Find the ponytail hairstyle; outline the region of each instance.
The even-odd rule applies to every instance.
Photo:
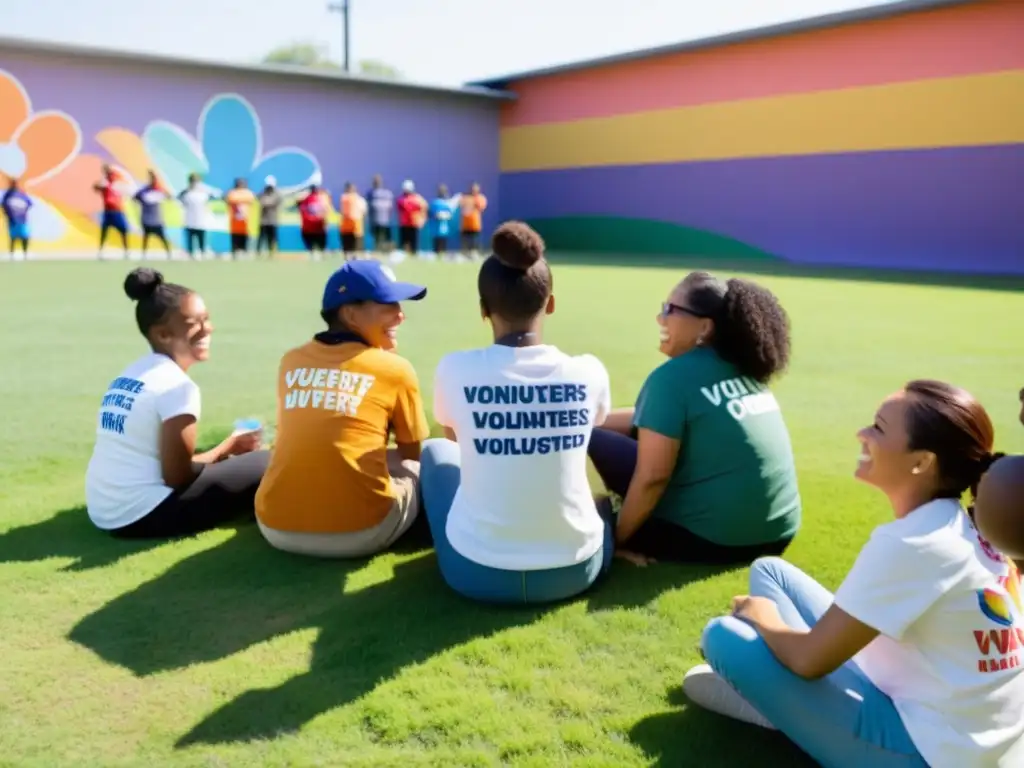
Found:
[[[758,284],[738,278],[723,281],[706,272],[693,272],[684,279],[688,303],[699,316],[714,320],[714,330],[709,344],[722,359],[734,365],[742,375],[764,384],[784,371],[788,365],[791,351],[790,325],[788,316],[773,293]]]
[[[182,300],[193,292],[184,286],[165,282],[163,275],[155,269],[142,267],[132,270],[126,277],[124,283],[124,291],[129,298],[136,302],[135,317],[140,333],[149,340],[151,328],[165,322],[173,312],[178,311]]]
[[[487,316],[495,315],[513,323],[527,322],[543,312],[552,293],[553,281],[551,271],[545,257],[545,244],[539,234],[524,222],[509,221],[498,227],[492,236],[492,254],[482,263],[478,277],[478,290],[482,309]]]
[[[914,380],[905,385],[904,390],[908,396],[905,424],[910,451],[928,451],[935,455],[938,465],[939,487],[934,498],[949,498],[959,500],[965,493],[970,492],[973,504],[982,475],[1004,454],[993,452],[994,428],[989,416],[981,404],[966,390],[943,382],[931,380]]]

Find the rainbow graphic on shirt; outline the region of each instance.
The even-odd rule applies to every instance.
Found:
[[[983,614],[992,621],[1001,626],[1009,627],[1013,625],[1014,621],[1010,603],[1007,597],[992,589],[986,588],[978,591],[979,606]]]

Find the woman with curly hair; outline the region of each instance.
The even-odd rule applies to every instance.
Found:
[[[673,289],[658,316],[661,352],[670,358],[648,376],[634,408],[615,410],[601,429],[594,429],[588,452],[607,489],[623,499],[616,526],[617,555],[641,564],[653,559],[722,564],[750,562],[760,556],[782,554],[800,526],[801,506],[789,436],[778,403],[767,385],[786,368],[791,350],[788,317],[771,291],[740,278],[723,281],[705,272],[693,272]]]

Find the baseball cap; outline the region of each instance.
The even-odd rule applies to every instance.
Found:
[[[265,186],[270,187],[276,187],[277,182],[275,177],[272,175],[268,175],[265,179]]]
[[[414,182],[410,180],[403,181],[402,187],[403,191],[410,192],[414,192],[415,188]]]
[[[369,301],[384,304],[423,299],[427,293],[427,287],[405,282],[399,282],[391,269],[375,260],[359,260],[346,263],[333,273],[325,285],[322,302],[322,311],[328,311],[336,309],[346,304],[362,301]]]

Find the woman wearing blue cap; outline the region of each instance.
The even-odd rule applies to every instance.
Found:
[[[478,283],[482,316],[493,326],[494,343],[483,348],[452,353],[441,360],[435,376],[434,413],[450,439],[429,440],[424,447],[422,473],[423,500],[443,578],[454,590],[470,598],[499,603],[544,603],[568,598],[589,588],[610,563],[612,552],[612,526],[598,512],[587,478],[587,448],[594,426],[602,423],[610,410],[609,378],[604,365],[592,355],[570,356],[542,340],[543,319],[555,310],[551,275],[540,236],[522,222],[507,222],[496,230],[492,243],[493,253],[481,266]]]
[[[298,554],[326,557],[363,557],[386,549],[410,528],[418,513],[419,464],[421,443],[429,433],[416,374],[411,364],[395,353],[399,328],[404,320],[401,302],[421,300],[426,294],[426,287],[397,281],[390,269],[374,260],[348,262],[330,277],[324,289],[321,316],[329,329],[284,355],[279,370],[277,431],[272,459],[256,497],[256,513],[263,535],[273,547]],[[389,450],[389,435],[393,434],[398,447]]]

